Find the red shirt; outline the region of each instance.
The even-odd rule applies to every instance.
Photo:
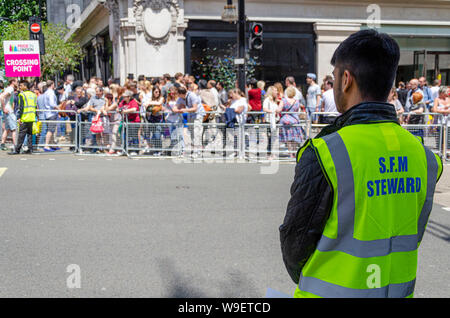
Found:
[[[140,121],[139,110],[139,106],[136,101],[135,99],[131,99],[129,103],[127,104],[125,104],[125,100],[124,100],[119,104],[119,108],[121,109],[123,108],[126,110],[130,109],[134,109],[134,111],[138,113],[135,113],[127,114],[128,118],[128,122],[137,123],[141,122]]]
[[[257,88],[256,89],[252,89],[248,91],[248,93],[249,103],[252,109],[250,110],[255,111],[261,111],[262,107],[261,100],[262,93],[261,95],[261,89]]]

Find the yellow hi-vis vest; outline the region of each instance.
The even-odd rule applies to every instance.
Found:
[[[308,141],[316,153],[322,169],[333,192],[333,202],[330,214],[316,249],[303,267],[294,297],[372,297],[376,298],[393,297],[413,297],[417,266],[417,249],[421,242],[432,207],[435,187],[443,169],[441,159],[427,148],[414,136],[396,123],[387,122],[383,123],[359,124],[345,127],[336,132],[326,136]],[[299,161],[303,152],[301,148],[298,155]]]
[[[23,98],[24,104],[23,113],[22,111],[21,120],[23,122],[35,122],[36,120],[37,98],[36,94],[30,91],[25,91],[19,94],[19,98]]]

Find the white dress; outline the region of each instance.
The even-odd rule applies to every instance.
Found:
[[[278,107],[278,105],[274,101],[269,98],[266,98],[263,103],[263,109],[265,108],[270,110],[272,112],[268,114],[267,114],[269,119],[270,127],[273,130],[277,129],[276,128],[276,122],[277,120],[276,115],[277,115],[275,112]]]

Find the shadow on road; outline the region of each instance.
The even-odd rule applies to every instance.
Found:
[[[430,219],[426,228],[426,232],[430,234],[447,242],[450,242],[450,227],[437,223],[431,220]]]
[[[161,273],[161,277],[164,284],[162,288],[166,290],[162,297],[173,298],[203,298],[216,297],[231,298],[262,297],[265,295],[258,292],[253,284],[243,273],[238,270],[234,269],[225,273],[218,273],[218,276],[225,276],[226,280],[219,280],[212,277],[210,281],[206,281],[202,278],[199,278],[198,275],[185,273],[181,273],[176,269],[173,261],[168,258],[158,260],[158,266]],[[201,291],[198,287],[194,287],[192,282],[202,283],[209,287],[213,294],[207,291]]]

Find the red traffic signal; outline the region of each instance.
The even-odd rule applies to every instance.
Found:
[[[257,36],[261,36],[263,32],[263,28],[262,24],[258,23],[254,23],[252,26],[252,31],[253,35]]]
[[[262,50],[263,46],[263,36],[262,38],[263,32],[263,25],[260,23],[253,23],[252,22],[251,27],[249,46],[250,50]]]

